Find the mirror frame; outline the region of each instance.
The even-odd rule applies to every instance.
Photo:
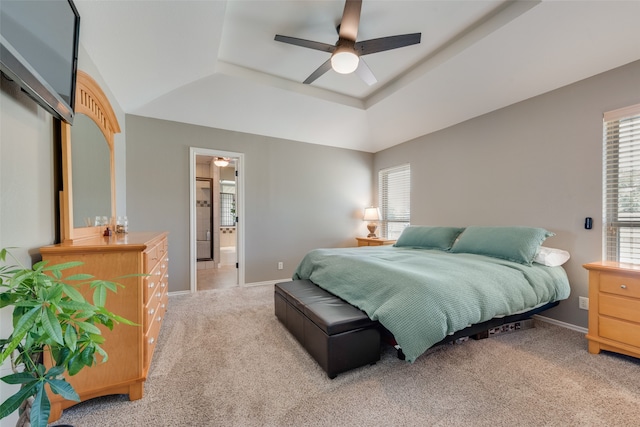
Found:
[[[108,99],[96,81],[85,72],[78,70],[76,84],[75,114],[84,114],[94,121],[104,136],[109,147],[110,157],[111,207],[110,218],[114,218],[116,214],[115,167],[114,144],[114,135],[121,132],[116,116]],[[103,226],[79,227],[74,227],[73,214],[72,164],[71,159],[71,125],[65,122],[61,122],[62,161],[63,189],[60,193],[61,219],[61,232],[63,243],[99,236],[103,236]]]

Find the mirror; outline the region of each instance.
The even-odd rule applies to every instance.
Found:
[[[95,217],[111,216],[111,205],[110,152],[109,146],[100,130],[94,121],[84,114],[76,114],[71,131],[71,150],[73,201],[73,214],[74,228],[79,228],[96,225]]]
[[[61,225],[63,242],[78,240],[103,235],[104,225],[95,226],[96,217],[114,218],[116,213],[115,204],[114,154],[113,149],[114,134],[120,132],[119,124],[107,97],[96,82],[86,73],[78,71],[76,85],[75,117],[73,127],[66,123],[61,124],[63,187],[61,194]]]

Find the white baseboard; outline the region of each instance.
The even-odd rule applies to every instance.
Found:
[[[183,290],[181,291],[174,291],[168,292],[168,296],[170,297],[173,296],[190,294],[192,292],[189,290]]]
[[[241,287],[250,287],[261,286],[274,285],[277,283],[286,282],[291,280],[291,278],[286,278],[284,279],[279,279],[268,281],[258,282],[246,283]],[[193,293],[189,290],[184,290],[180,291],[174,291],[168,292],[168,296],[173,296],[190,294]]]
[[[533,317],[538,320],[552,324],[569,329],[586,334],[589,330],[586,328],[571,324],[547,317],[539,315],[534,315]]]
[[[284,279],[280,279],[268,281],[259,282],[245,283],[245,287],[261,286],[270,285],[274,285],[278,283],[287,282],[293,280],[290,278],[286,278]]]

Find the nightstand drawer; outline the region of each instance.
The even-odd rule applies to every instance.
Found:
[[[599,319],[599,336],[605,338],[636,347],[640,347],[640,324],[637,324],[602,316]]]
[[[599,314],[640,323],[640,300],[619,297],[605,294],[601,294],[599,297]]]
[[[396,240],[385,239],[381,238],[366,238],[356,237],[357,243],[358,241],[358,246],[376,246],[391,245],[395,244]]]
[[[640,298],[640,278],[622,274],[608,273],[600,273],[600,291],[631,297]]]

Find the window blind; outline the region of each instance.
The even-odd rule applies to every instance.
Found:
[[[604,145],[604,190],[604,212],[605,226],[603,231],[604,249],[604,258],[608,260],[633,263],[640,263],[640,104],[613,111],[604,114]]]
[[[410,164],[402,165],[385,169],[379,171],[378,184],[379,204],[382,216],[382,220],[380,224],[381,236],[390,239],[397,239],[403,230],[410,222]]]

